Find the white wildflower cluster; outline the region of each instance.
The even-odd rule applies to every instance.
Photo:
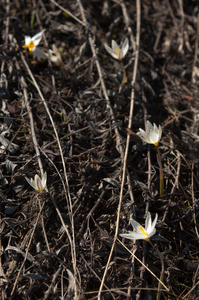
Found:
[[[45,53],[37,47],[42,39],[42,36],[45,30],[41,31],[32,37],[28,36],[25,36],[25,44],[22,48],[28,48],[29,51],[38,57],[44,59],[48,59],[57,66],[61,66],[62,62],[62,59],[60,51],[57,48],[55,44],[53,44],[52,49],[50,49]],[[156,214],[154,219],[152,223],[150,211],[149,213],[148,211],[147,216],[145,223],[145,228],[132,218],[131,220],[131,224],[135,231],[130,231],[126,233],[120,235],[120,236],[128,239],[132,239],[137,240],[142,239],[148,241],[150,240],[150,237],[154,235],[156,231],[155,227],[157,222],[158,215]],[[154,144],[157,148],[162,135],[162,130],[161,126],[157,127],[157,126],[154,122],[153,126],[148,120],[146,126],[146,131],[140,128],[139,130],[139,134],[143,141],[150,144]],[[115,40],[112,40],[110,48],[106,43],[104,46],[108,53],[114,58],[122,62],[128,51],[129,47],[129,41],[127,37],[123,42],[120,47]],[[38,192],[41,194],[46,188],[47,176],[46,172],[40,177],[36,174],[34,179],[30,179],[26,178],[27,182]]]
[[[149,211],[145,222],[145,228],[136,221],[133,219],[131,219],[131,224],[135,231],[130,231],[124,234],[120,234],[120,236],[128,239],[132,239],[137,240],[142,239],[148,241],[150,240],[150,237],[154,235],[156,231],[155,227],[157,222],[158,215],[156,214],[153,223],[151,220],[151,215]],[[146,131],[142,130],[144,129],[139,128],[139,133],[138,133],[144,142],[151,144],[154,144],[157,148],[162,135],[162,130],[161,126],[157,127],[157,126],[154,122],[153,126],[148,120],[146,126]]]
[[[48,59],[54,64],[57,66],[59,66],[62,64],[62,60],[60,52],[54,44],[52,45],[52,49],[49,49],[47,53],[45,53],[37,47],[39,44],[42,38],[42,36],[45,30],[42,30],[42,31],[38,33],[32,37],[28,36],[25,36],[25,43],[22,48],[26,48],[32,53],[38,57],[44,59]]]

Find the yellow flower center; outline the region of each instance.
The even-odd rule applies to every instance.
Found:
[[[156,146],[157,147],[159,143],[160,142],[157,142],[153,144]]]
[[[142,234],[146,236],[148,236],[145,231],[140,225],[139,228],[139,229]]]
[[[117,49],[115,49],[115,51],[118,55],[119,54],[119,50]]]
[[[44,188],[40,189],[36,189],[38,193],[39,192],[41,195],[43,193],[44,189]]]
[[[146,238],[143,239],[149,242],[150,240],[150,238],[147,238],[148,235],[147,234],[144,229],[140,226],[139,225],[139,229],[142,234],[146,236]]]
[[[23,46],[28,48],[30,52],[34,49],[35,45],[33,41],[32,41],[26,46],[27,45]]]

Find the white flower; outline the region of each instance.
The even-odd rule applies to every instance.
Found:
[[[60,52],[57,48],[55,44],[52,45],[53,50],[49,49],[48,52],[48,54],[47,54],[52,63],[53,63],[57,66],[60,66],[62,63],[62,58]]]
[[[121,60],[124,58],[128,51],[129,47],[129,43],[128,38],[126,38],[120,48],[120,46],[119,46],[115,40],[112,40],[111,46],[113,47],[111,48],[106,44],[104,44],[105,48],[110,55],[116,59]]]
[[[136,240],[143,239],[147,241],[149,241],[150,237],[154,235],[156,231],[155,226],[157,221],[158,215],[157,213],[153,222],[151,222],[151,215],[149,211],[147,214],[147,217],[145,223],[145,228],[138,223],[138,222],[133,219],[131,219],[131,224],[133,227],[135,231],[136,232],[130,231],[125,234],[120,234],[120,236],[129,239],[134,239]]]
[[[42,176],[41,180],[40,178],[36,173],[34,181],[31,177],[31,179],[29,179],[25,177],[25,178],[30,185],[37,191],[41,194],[46,187],[47,177],[47,173],[45,172]]]
[[[44,59],[47,59],[47,57],[44,52],[37,48],[37,47],[41,40],[42,36],[42,35],[45,30],[42,30],[42,31],[38,33],[32,37],[28,36],[25,36],[25,45],[23,45],[23,48],[28,48],[30,52],[31,52],[37,56]]]
[[[156,146],[158,146],[160,140],[162,135],[162,129],[160,125],[159,124],[159,129],[155,123],[154,122],[152,127],[152,124],[148,121],[147,120],[146,131],[142,130],[144,129],[139,128],[139,134],[142,139],[147,143],[154,144]]]

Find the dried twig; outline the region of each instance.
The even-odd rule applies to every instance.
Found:
[[[133,48],[134,53],[136,50],[136,44],[133,33],[131,24],[131,21],[128,13],[127,10],[125,3],[123,0],[119,1],[120,2],[113,0],[117,3],[121,5],[122,10],[124,18],[125,24],[126,22],[127,29],[129,33],[131,44]]]
[[[28,113],[30,121],[31,133],[32,139],[36,154],[36,158],[37,158],[40,170],[42,176],[44,172],[41,160],[40,155],[38,144],[35,131],[33,115],[32,114],[31,108],[29,103],[27,89],[27,85],[23,76],[21,74],[21,87],[23,88],[24,98],[25,103]],[[16,59],[16,66],[17,70],[21,72],[21,70],[18,62]]]
[[[125,184],[126,172],[127,159],[128,155],[130,138],[130,134],[128,132],[127,137],[126,146],[124,159],[123,168],[122,183],[121,181],[120,197],[117,212],[117,218],[115,232],[113,243],[109,256],[103,276],[101,284],[99,289],[98,296],[98,300],[100,300],[101,294],[102,289],[104,284],[107,273],[110,263],[118,233],[119,227],[119,223],[121,207],[123,194],[124,184]],[[140,0],[136,0],[137,14],[137,23],[136,42],[135,63],[134,65],[132,81],[131,83],[132,87],[131,96],[131,100],[129,116],[129,121],[128,128],[131,129],[132,125],[132,119],[133,115],[134,103],[135,92],[134,87],[136,80],[137,69],[138,65],[139,51],[140,31],[140,19],[141,15],[140,10]]]
[[[68,210],[71,224],[72,235],[72,239],[70,238],[68,230],[66,232],[68,236],[71,243],[71,251],[72,259],[74,274],[75,281],[77,280],[76,275],[77,275],[76,264],[76,253],[75,242],[74,221],[73,216],[72,203],[70,194],[70,190],[68,180],[65,163],[61,146],[59,137],[52,117],[46,102],[40,89],[35,79],[35,78],[28,65],[23,54],[21,52],[21,58],[37,90],[46,110],[52,125],[56,138],[59,148],[61,158],[63,167],[65,180],[65,185],[64,183],[63,187],[65,191],[65,195],[67,199]],[[77,282],[75,285],[75,297],[77,297]],[[64,228],[66,229],[66,225]],[[61,217],[61,215],[58,216]]]
[[[107,102],[107,108],[109,109],[110,113],[110,118],[112,122],[112,125],[115,131],[116,135],[116,147],[119,152],[121,156],[121,159],[123,159],[124,155],[124,153],[122,145],[122,140],[120,136],[116,120],[114,112],[109,98],[108,95],[105,83],[103,77],[101,68],[97,55],[95,47],[93,35],[90,33],[92,32],[90,27],[87,23],[83,6],[82,5],[81,0],[77,0],[80,10],[81,14],[84,24],[87,24],[88,36],[88,38],[91,49],[93,56],[94,61],[95,61],[102,88],[104,96]]]
[[[64,6],[59,5],[56,1],[52,0],[50,0],[52,3],[58,7],[67,14],[83,26],[86,26],[86,23],[83,22],[68,10],[63,7]]]
[[[13,297],[18,281],[23,268],[24,268],[25,263],[28,255],[29,249],[34,235],[40,216],[42,211],[45,204],[45,202],[44,202],[41,207],[36,220],[34,224],[34,227],[33,227],[31,235],[27,246],[24,259],[18,272],[14,283],[13,286],[12,290],[10,294],[10,298],[9,298],[10,300],[14,298]]]
[[[194,57],[193,61],[192,74],[192,83],[194,83],[195,85],[196,81],[196,77],[198,77],[198,67],[196,66],[198,58],[198,50],[199,34],[199,15],[198,13],[197,20],[198,20],[197,23],[197,30],[196,34],[195,47]]]
[[[144,267],[147,271],[151,273],[153,277],[157,279],[157,281],[167,290],[165,291],[169,291],[169,290],[165,284],[149,269],[140,259],[125,246],[119,239],[117,239],[130,254]]]

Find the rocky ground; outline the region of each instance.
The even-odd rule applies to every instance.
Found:
[[[199,178],[199,134],[198,86],[199,76],[199,13],[197,1],[145,0],[90,0],[3,0],[0,5],[1,26],[0,47],[1,74],[0,81],[1,110],[0,144],[1,158],[0,181],[0,231],[0,271],[1,299],[148,299],[184,299],[195,300],[199,298],[199,256],[198,252],[199,224],[198,216]],[[153,218],[158,214],[155,234],[151,238],[151,244],[143,240],[124,239],[118,235],[132,229],[130,222],[131,217],[144,225],[148,210]],[[159,192],[160,164],[155,146],[144,142],[138,135],[139,128],[145,129],[148,120],[162,127],[162,135],[159,145],[163,171],[164,191]],[[122,44],[126,37],[129,41],[129,48],[122,62],[113,57],[106,51],[104,44],[111,46],[112,39]],[[40,58],[23,46],[27,35],[31,37],[45,29],[38,47],[46,59]],[[30,186],[25,178],[34,178],[36,174],[42,176],[47,172],[47,188],[40,194]]]

